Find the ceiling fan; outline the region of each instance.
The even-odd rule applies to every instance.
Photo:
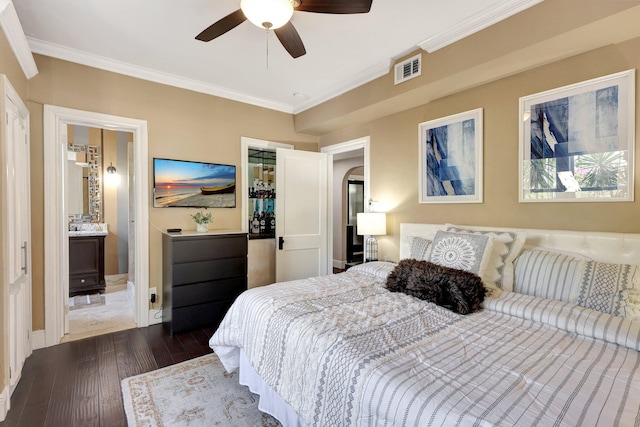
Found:
[[[299,11],[332,14],[344,14],[369,13],[373,0],[241,0],[239,9],[226,16],[205,29],[194,38],[198,40],[208,42],[222,35],[247,20],[259,27],[267,29],[273,29],[280,42],[294,59],[306,54],[304,45],[296,29],[290,21],[294,10]]]

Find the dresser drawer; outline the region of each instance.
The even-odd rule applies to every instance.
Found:
[[[185,284],[219,280],[230,278],[247,276],[247,260],[246,255],[241,258],[223,259],[179,264],[173,265],[173,275],[172,280],[173,286],[177,286]]]
[[[210,302],[234,299],[247,288],[246,277],[198,283],[173,287],[172,302],[174,308],[182,307]]]
[[[237,235],[230,235],[199,237],[195,237],[182,239],[176,239],[173,244],[173,262],[176,264],[227,258],[246,257],[248,244],[246,233]]]
[[[186,307],[172,309],[172,318],[170,321],[170,329],[172,334],[181,331],[196,328],[205,325],[210,325],[217,326],[220,322],[228,310],[233,300],[212,302]]]

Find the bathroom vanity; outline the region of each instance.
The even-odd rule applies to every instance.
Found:
[[[98,291],[102,293],[105,289],[104,266],[104,240],[107,233],[75,233],[69,232],[69,295],[73,296],[77,294],[88,293]]]

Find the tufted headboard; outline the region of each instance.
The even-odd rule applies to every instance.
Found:
[[[640,234],[634,233],[588,232],[515,228],[489,227],[482,227],[474,226],[473,228],[480,230],[525,231],[527,236],[525,246],[546,248],[560,250],[580,254],[596,261],[623,264],[634,264],[640,267]],[[400,228],[400,260],[409,257],[410,253],[409,236],[415,236],[432,239],[437,231],[446,229],[445,224],[429,224],[401,223]]]

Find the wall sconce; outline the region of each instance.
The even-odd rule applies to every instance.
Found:
[[[104,177],[105,183],[106,184],[116,186],[119,184],[120,177],[117,173],[116,167],[113,166],[112,162],[110,162],[110,165],[106,168],[106,172],[107,172]]]
[[[378,246],[377,241],[374,236],[378,235],[386,235],[386,213],[376,212],[366,212],[362,213],[357,213],[357,235],[369,236],[366,241],[365,248],[365,262],[376,261],[378,260]]]

